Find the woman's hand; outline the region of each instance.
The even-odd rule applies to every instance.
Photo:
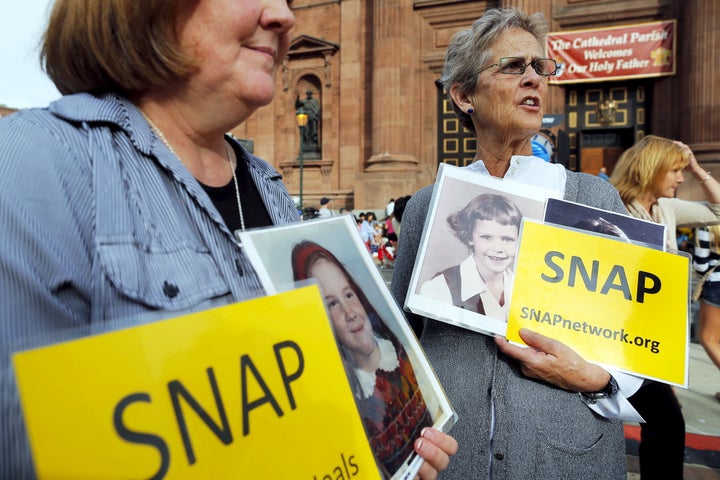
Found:
[[[698,183],[702,188],[705,193],[707,202],[708,201],[715,204],[720,203],[720,183],[711,176],[698,162],[689,146],[679,141],[674,141],[675,144],[679,145],[682,149],[688,153],[689,162],[685,169],[689,174],[693,175]]]
[[[610,374],[601,367],[586,361],[582,357],[569,347],[561,342],[525,328],[521,328],[519,334],[522,339],[530,348],[510,344],[507,340],[501,337],[495,337],[496,343],[501,352],[519,361],[523,374],[531,378],[540,379],[567,390],[578,392],[593,392],[603,390],[610,380]]]
[[[689,173],[697,176],[701,172],[705,172],[700,166],[698,162],[689,146],[679,141],[674,140],[673,143],[681,147],[682,150],[687,153],[689,162],[685,169]]]
[[[415,478],[425,480],[435,480],[440,472],[446,469],[450,461],[450,456],[454,455],[458,449],[458,443],[454,438],[434,428],[428,427],[422,430],[421,437],[416,440],[414,444],[414,448],[417,454],[425,460],[421,466]]]

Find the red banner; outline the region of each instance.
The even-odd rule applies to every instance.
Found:
[[[549,77],[550,83],[572,83],[661,76],[675,74],[676,68],[675,42],[676,20],[665,21],[606,28],[550,33],[548,37],[548,56],[558,62],[560,69],[557,76]]]

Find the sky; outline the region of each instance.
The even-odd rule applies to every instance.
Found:
[[[52,0],[11,0],[3,2],[0,18],[0,105],[18,109],[39,106],[45,106],[50,102],[60,97],[60,94],[39,66],[38,54],[39,50],[38,46],[47,18]]]

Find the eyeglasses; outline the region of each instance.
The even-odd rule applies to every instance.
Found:
[[[519,57],[503,57],[499,59],[498,63],[490,65],[482,69],[480,73],[492,67],[499,66],[499,73],[515,75],[520,75],[525,73],[527,66],[531,66],[538,75],[545,76],[553,76],[557,74],[558,68],[556,61],[548,58],[537,58],[528,63],[525,63],[525,58]]]

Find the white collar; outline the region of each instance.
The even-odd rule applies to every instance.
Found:
[[[375,339],[379,347],[381,358],[378,368],[387,372],[391,372],[395,370],[399,367],[399,362],[397,353],[391,341],[376,336]],[[363,393],[363,398],[367,398],[371,397],[374,391],[376,380],[376,375],[375,371],[371,372],[362,369],[354,368]]]
[[[475,256],[471,255],[460,264],[461,292],[460,298],[463,302],[476,295],[481,295],[488,291],[487,285],[478,272],[474,257]],[[505,295],[509,300],[509,288],[512,283],[513,275],[511,269],[506,269],[503,273],[503,282]],[[496,298],[490,293],[491,298]]]
[[[465,301],[475,295],[480,294],[487,290],[487,286],[477,269],[473,255],[471,255],[460,264],[461,292],[460,291],[461,300]]]
[[[539,157],[515,155],[511,158],[508,170],[503,178],[510,179],[523,183],[553,190],[564,195],[566,179],[566,170],[562,165],[549,163]],[[477,160],[464,168],[477,172],[490,175],[482,160]]]

